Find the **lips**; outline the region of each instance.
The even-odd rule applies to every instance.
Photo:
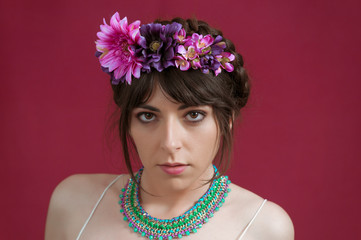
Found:
[[[159,165],[162,170],[167,174],[172,175],[178,175],[184,172],[188,166],[187,164],[177,163],[168,163],[160,165]]]

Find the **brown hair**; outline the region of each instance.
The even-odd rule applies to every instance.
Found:
[[[142,73],[139,79],[134,79],[130,85],[123,83],[116,85],[112,85],[114,94],[113,99],[120,109],[119,132],[125,163],[130,174],[134,178],[129,150],[129,143],[135,149],[134,143],[129,134],[131,115],[133,109],[147,101],[151,95],[156,84],[159,84],[160,88],[176,102],[183,103],[189,106],[204,105],[208,105],[212,106],[220,133],[220,146],[216,157],[218,167],[222,175],[228,169],[230,162],[233,138],[233,131],[230,125],[238,115],[241,108],[246,105],[249,94],[250,87],[248,74],[243,67],[244,63],[241,55],[235,51],[235,46],[230,40],[223,38],[227,46],[225,51],[233,54],[235,59],[232,63],[235,71],[227,73],[224,69],[217,77],[213,73],[205,74],[198,70],[191,69],[187,71],[182,71],[174,67],[170,67],[160,72],[155,70],[149,73]],[[209,26],[206,22],[193,19],[188,19],[176,18],[170,21],[155,21],[162,24],[168,24],[172,22],[177,22],[181,24],[186,31],[187,36],[196,33],[204,35],[211,34],[214,38],[218,35],[223,36],[222,32]]]

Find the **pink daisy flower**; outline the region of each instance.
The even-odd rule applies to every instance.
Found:
[[[96,47],[98,52],[100,64],[105,72],[109,73],[112,77],[112,83],[117,84],[125,81],[129,84],[131,84],[132,76],[139,79],[142,66],[140,61],[135,56],[135,45],[138,44],[140,37],[139,29],[140,21],[136,21],[128,25],[127,19],[125,16],[121,21],[117,11],[111,18],[109,26],[104,19],[103,20],[104,24],[100,26],[101,31],[97,33],[98,40],[96,42]]]

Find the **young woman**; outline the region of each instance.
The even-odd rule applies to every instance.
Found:
[[[289,240],[294,239],[293,225],[287,213],[279,206],[249,191],[231,183],[229,179],[223,175],[228,165],[232,146],[232,135],[233,123],[242,108],[246,104],[249,93],[248,75],[243,67],[242,56],[236,52],[232,42],[222,37],[222,33],[202,21],[177,19],[139,26],[139,20],[129,25],[126,18],[121,19],[117,13],[112,16],[109,26],[105,21],[97,35],[97,56],[104,71],[110,74],[114,93],[114,101],[120,108],[119,131],[124,157],[129,173],[117,176],[108,174],[74,175],[64,180],[55,190],[51,199],[46,226],[45,239],[155,239],[159,240],[172,239],[245,239]],[[132,162],[139,159],[143,167],[134,171]]]

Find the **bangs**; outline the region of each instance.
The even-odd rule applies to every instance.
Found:
[[[169,68],[160,73],[156,71],[153,80],[157,81],[159,85],[163,92],[171,98],[169,100],[184,104],[189,106],[206,105],[211,105],[215,104],[220,97],[219,86],[220,81],[215,78],[212,74],[205,74],[198,70],[181,71],[175,68]]]
[[[135,108],[142,104],[146,103],[152,95],[153,91],[157,83],[165,95],[170,97],[170,101],[184,104],[189,106],[206,105],[214,105],[222,99],[222,90],[225,87],[221,85],[220,76],[221,74],[216,77],[211,73],[205,74],[198,70],[181,71],[176,68],[168,68],[161,72],[154,71],[154,72],[142,74],[140,78],[133,81],[131,85],[125,86],[128,90],[124,92],[130,101],[129,102],[127,108]]]

